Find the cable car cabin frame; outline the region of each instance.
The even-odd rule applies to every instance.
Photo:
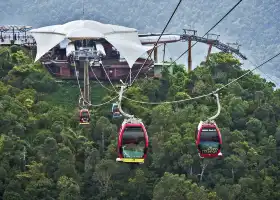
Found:
[[[195,135],[196,145],[199,152],[200,157],[203,158],[211,158],[222,157],[221,149],[222,141],[222,137],[219,129],[215,122],[200,122],[196,130]],[[199,147],[201,140],[201,134],[203,129],[215,129],[218,135],[219,143],[218,150],[214,153],[206,153],[202,152]]]
[[[113,103],[111,113],[112,113],[112,117],[114,118],[118,118],[123,116],[122,115],[118,107],[118,105],[117,103]],[[114,106],[115,108],[116,106],[119,111],[118,112],[114,112]]]
[[[79,113],[79,121],[81,125],[88,125],[90,122],[90,114],[88,109],[81,109]],[[84,116],[83,118],[83,113],[87,113],[87,115],[88,121],[85,121],[83,120]]]
[[[147,156],[148,148],[148,143],[149,143],[148,139],[148,135],[145,127],[143,123],[141,122],[136,123],[132,123],[124,121],[120,129],[119,133],[118,142],[118,147],[117,145],[118,151],[118,158],[115,160],[118,162],[130,163],[139,164],[143,164]],[[130,128],[131,127],[137,127],[142,129],[144,135],[145,145],[145,146],[143,150],[143,156],[140,158],[124,158],[123,153],[123,148],[122,150],[123,144],[123,136],[126,128]]]

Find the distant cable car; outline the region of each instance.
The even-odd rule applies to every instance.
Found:
[[[198,149],[200,157],[201,158],[211,158],[222,157],[221,148],[222,143],[222,139],[219,128],[217,126],[215,122],[202,122],[202,120],[199,124],[195,134],[196,145]]]
[[[80,124],[89,124],[90,120],[90,114],[88,109],[81,109],[80,112]]]
[[[118,104],[117,103],[113,103],[112,108],[112,112],[111,110],[113,118],[118,118],[122,116],[118,107]]]
[[[148,136],[147,132],[143,123],[138,121],[134,122],[126,120],[125,120],[122,125],[120,129],[118,141],[118,158],[115,160],[127,163],[143,164],[145,159],[147,155],[148,147]]]

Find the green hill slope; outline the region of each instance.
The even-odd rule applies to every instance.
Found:
[[[41,65],[32,63],[29,57],[18,49],[6,49],[7,53],[0,56],[0,70],[1,76],[0,93],[0,197],[5,200],[16,199],[42,199],[46,200],[57,199],[61,200],[134,199],[172,200],[176,199],[227,200],[280,199],[279,184],[280,109],[279,90],[273,90],[273,84],[252,73],[219,92],[222,110],[216,121],[221,131],[223,139],[222,149],[224,156],[223,160],[206,160],[201,164],[194,142],[194,131],[199,122],[216,113],[216,101],[210,96],[204,98],[173,104],[163,104],[155,105],[135,103],[131,100],[125,99],[122,106],[128,112],[143,119],[149,135],[149,148],[148,157],[144,165],[132,166],[115,162],[118,131],[121,120],[112,120],[110,114],[110,105],[92,108],[93,120],[89,127],[78,126],[77,111],[78,88],[74,82],[57,83]],[[147,102],[155,102],[181,100],[209,93],[246,72],[240,69],[240,62],[228,54],[211,54],[210,60],[188,74],[183,67],[176,64],[172,77],[166,72],[161,80],[145,79],[139,80],[125,92],[125,96],[131,99]],[[93,84],[91,96],[94,104],[103,103],[117,94],[108,92],[100,86]]]

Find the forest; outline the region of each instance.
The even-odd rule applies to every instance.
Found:
[[[122,106],[125,111],[142,119],[147,129],[149,137],[149,145],[148,156],[143,165],[132,165],[116,162],[118,131],[123,119],[112,119],[111,111],[112,103],[91,109],[91,125],[86,127],[79,125],[78,108],[79,89],[75,81],[56,81],[40,63],[34,63],[26,50],[15,46],[0,49],[0,184],[0,199],[7,200],[128,200],[186,200],[280,200],[280,150],[280,90],[275,89],[275,85],[252,72],[220,91],[219,93],[222,110],[216,122],[221,131],[223,142],[222,149],[223,159],[205,159],[202,163],[195,145],[194,132],[199,122],[216,113],[217,107],[215,99],[211,96],[172,104],[162,104],[161,102],[186,99],[210,93],[247,72],[238,59],[227,53],[215,53],[188,74],[183,65],[174,65],[173,75],[166,68],[161,79],[148,78],[138,79],[124,94],[128,99],[124,99]],[[114,92],[110,91],[93,81],[91,92],[92,104],[100,104],[118,95]],[[158,102],[158,105],[140,104],[130,99],[147,102]],[[113,90],[108,83],[106,87]]]

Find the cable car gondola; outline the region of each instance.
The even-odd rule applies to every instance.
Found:
[[[216,99],[218,109],[216,114],[208,119],[206,122],[202,121],[199,124],[196,130],[195,135],[196,145],[198,149],[200,158],[215,158],[217,157],[222,158],[221,148],[222,142],[222,137],[219,129],[216,124],[214,120],[215,119],[219,116],[221,110],[221,106],[219,101],[219,97],[217,93],[213,93],[213,96],[217,98]]]
[[[222,143],[222,139],[219,128],[217,126],[215,122],[203,122],[201,121],[198,126],[197,130],[196,131],[196,138],[195,136],[196,141],[196,145],[198,149],[200,157],[201,158],[211,158],[222,157],[221,148]]]
[[[148,136],[147,132],[143,123],[139,121],[129,121],[134,119],[128,119],[123,122],[123,123],[120,129],[118,141],[118,158],[115,160],[127,163],[131,163],[140,164],[144,163],[144,161],[147,155],[148,145]]]
[[[89,124],[90,120],[90,114],[88,109],[81,109],[80,112],[80,124]]]
[[[117,103],[113,103],[112,108],[112,112],[111,110],[113,118],[118,118],[122,116],[118,107],[118,104]]]

